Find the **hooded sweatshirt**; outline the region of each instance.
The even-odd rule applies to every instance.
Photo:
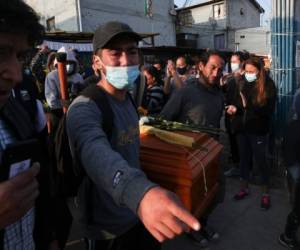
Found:
[[[47,103],[51,109],[61,109],[62,107],[61,101],[60,84],[59,79],[58,70],[54,70],[48,74],[45,80],[45,95]],[[82,76],[78,73],[77,72],[78,66],[78,62],[73,51],[67,50],[63,47],[57,51],[59,52],[63,52],[67,54],[67,61],[72,62],[76,65],[74,73],[70,75],[67,76],[68,85],[70,93],[68,93],[72,96],[77,95],[78,91],[82,89],[84,85]],[[58,62],[55,58],[54,65],[56,66]]]

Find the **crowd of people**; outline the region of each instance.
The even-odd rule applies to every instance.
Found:
[[[233,198],[237,202],[241,202],[251,194],[249,180],[254,164],[261,172],[261,198],[259,206],[263,211],[271,208],[270,185],[271,170],[266,157],[271,124],[275,109],[277,94],[275,83],[265,68],[262,60],[245,52],[234,52],[228,62],[219,51],[207,51],[200,54],[196,61],[183,56],[163,62],[160,58],[141,66],[138,43],[142,38],[126,24],[119,22],[109,22],[99,26],[94,33],[91,73],[80,75],[80,56],[77,50],[63,47],[58,52],[50,51],[47,46],[41,44],[45,32],[35,11],[20,0],[0,3],[0,150],[1,154],[0,177],[0,249],[9,250],[18,249],[63,249],[68,238],[72,217],[68,208],[67,197],[62,196],[58,189],[56,160],[51,151],[59,124],[63,119],[72,159],[84,174],[78,188],[76,203],[82,232],[86,240],[86,250],[160,249],[163,241],[185,233],[202,247],[219,238],[219,234],[209,226],[209,216],[216,206],[224,200],[225,188],[224,176],[238,175],[241,179],[241,187]],[[139,115],[149,115],[169,120],[203,127],[220,128],[221,118],[225,115],[225,124],[230,144],[231,159],[233,168],[218,177],[220,187],[218,196],[200,218],[195,218],[184,206],[175,194],[150,181],[140,167],[139,156]],[[286,226],[279,238],[279,243],[290,249],[300,249],[296,234],[300,223],[299,205],[300,169],[299,148],[300,92],[296,92],[293,103],[294,119],[288,126],[288,132],[283,143],[283,157],[287,168],[293,207],[287,218]],[[71,100],[67,103],[62,99],[58,67],[57,52],[66,54],[66,80]],[[40,45],[36,55],[27,52]],[[40,149],[32,153],[31,147]],[[212,135],[216,141],[218,136]]]

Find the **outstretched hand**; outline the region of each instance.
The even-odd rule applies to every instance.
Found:
[[[164,240],[173,238],[183,232],[189,232],[191,228],[192,230],[200,230],[200,224],[196,218],[185,208],[179,199],[175,194],[164,189],[160,187],[154,187],[147,192],[141,201],[138,210],[138,215],[141,220],[147,229],[158,241],[163,242]]]

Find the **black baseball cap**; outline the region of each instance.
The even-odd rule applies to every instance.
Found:
[[[122,34],[127,35],[134,38],[137,42],[138,41],[142,40],[142,38],[139,34],[135,32],[126,24],[119,22],[115,21],[111,21],[99,26],[96,30],[94,34],[93,41],[93,49],[95,53],[97,50],[102,48],[115,37]]]

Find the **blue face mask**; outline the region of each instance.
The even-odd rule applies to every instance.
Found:
[[[248,82],[253,82],[257,80],[257,75],[254,73],[245,73],[245,77]]]
[[[131,89],[133,86],[135,81],[139,75],[140,73],[138,64],[133,66],[122,66],[120,67],[106,66],[106,78],[109,83],[117,89],[120,90],[127,89]]]

